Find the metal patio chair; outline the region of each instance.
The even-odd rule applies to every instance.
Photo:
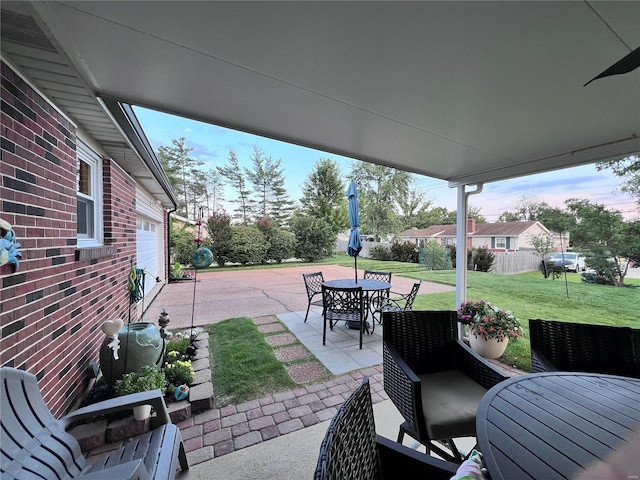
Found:
[[[359,329],[359,348],[362,349],[363,335],[365,331],[369,332],[366,322],[366,304],[364,295],[361,287],[347,288],[335,288],[322,285],[323,309],[323,345],[326,345],[326,329],[328,324],[330,331],[339,321],[345,321],[351,326],[356,325]]]
[[[6,367],[0,367],[1,419],[0,446],[1,452],[0,471],[2,479],[113,479],[175,479],[177,466],[183,471],[189,468],[180,431],[176,425],[172,424],[161,391],[156,390],[119,397],[81,408],[58,420],[50,412],[44,401],[35,376],[22,370]],[[86,461],[75,438],[65,430],[74,422],[129,409],[135,406],[151,404],[157,413],[151,419],[152,431],[133,439],[124,446],[100,457],[91,464]]]
[[[529,333],[531,345],[532,372],[557,371],[573,371],[610,374],[640,378],[640,330],[627,327],[610,326],[538,319],[529,319]]]
[[[308,304],[305,317],[304,322],[306,322],[311,305],[318,306],[322,306],[323,304],[321,294],[322,296],[322,285],[324,281],[322,272],[314,272],[316,273],[303,274],[303,278],[308,298]],[[313,300],[316,295],[320,295],[320,299]]]
[[[418,452],[376,434],[369,382],[368,378],[364,378],[362,383],[341,406],[329,425],[320,449],[314,480],[355,480],[402,479],[409,478],[437,480],[448,480],[456,473],[457,465]]]
[[[413,304],[417,295],[422,282],[422,280],[420,280],[414,284],[410,292],[403,294],[399,294],[395,292],[391,292],[392,294],[400,296],[393,298],[381,298],[373,299],[371,307],[372,315],[374,322],[377,314],[378,318],[378,323],[382,323],[383,312],[395,312],[408,310],[412,310]]]
[[[384,390],[406,420],[400,427],[398,442],[402,442],[405,432],[444,459],[458,463],[463,462],[463,458],[452,439],[460,437],[476,436],[476,413],[479,402],[489,388],[508,378],[505,373],[472,350],[457,337],[457,311],[399,311],[384,313],[383,346],[383,362]],[[451,453],[442,449],[442,442],[448,447]]]

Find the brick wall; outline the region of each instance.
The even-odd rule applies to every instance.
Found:
[[[14,273],[10,265],[0,266],[0,364],[27,370],[38,377],[46,401],[56,417],[64,414],[83,392],[88,380],[86,371],[89,360],[98,360],[99,347],[104,339],[100,326],[102,321],[119,317],[128,320],[127,274],[132,261],[135,265],[136,244],[135,181],[110,159],[103,159],[104,200],[104,247],[88,250],[78,250],[76,236],[76,127],[2,62],[1,116],[2,120],[0,170],[0,217],[13,225],[22,255],[18,271]]]

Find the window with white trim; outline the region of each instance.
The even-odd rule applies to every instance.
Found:
[[[506,237],[496,237],[495,240],[495,248],[498,249],[506,249]]]
[[[89,247],[102,245],[103,226],[102,209],[102,177],[101,160],[98,155],[80,142],[77,143],[76,175],[77,213],[77,233],[78,247]]]

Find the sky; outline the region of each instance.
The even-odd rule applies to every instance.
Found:
[[[137,107],[135,112],[149,140],[156,151],[160,145],[172,146],[172,139],[185,137],[187,146],[193,149],[189,156],[206,163],[202,167],[204,171],[226,164],[230,149],[237,153],[240,165],[249,167],[254,146],[259,147],[266,156],[282,160],[286,188],[293,201],[300,198],[303,184],[314,165],[320,158],[330,158],[338,164],[345,176],[349,173],[353,159],[275,140]],[[480,214],[490,222],[495,222],[503,211],[513,211],[522,197],[532,198],[537,202],[547,202],[551,207],[565,208],[565,199],[572,198],[587,199],[593,203],[602,204],[622,212],[626,219],[636,219],[639,214],[634,199],[619,190],[620,179],[607,170],[597,171],[594,164],[485,184],[482,193],[470,197],[470,206],[480,207]],[[447,182],[430,177],[415,175],[417,180],[414,186],[419,191],[426,192],[425,198],[431,201],[433,206],[456,210],[456,189],[448,187]],[[229,189],[224,192],[227,199],[235,198],[233,190]]]

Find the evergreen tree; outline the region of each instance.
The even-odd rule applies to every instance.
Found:
[[[250,198],[251,191],[248,186],[244,170],[240,167],[237,155],[234,150],[230,150],[228,160],[228,164],[224,166],[217,166],[217,170],[229,183],[236,191],[238,197],[230,202],[238,204],[238,207],[234,209],[235,214],[234,217],[240,219],[243,224],[248,226],[252,210],[252,202]]]
[[[185,137],[172,140],[173,146],[160,146],[158,150],[157,155],[164,170],[172,186],[180,200],[178,202],[177,210],[179,214],[188,217],[190,209],[196,196],[193,190],[197,188],[197,182],[193,183],[197,177],[198,168],[205,163],[188,156],[193,149],[185,145]]]
[[[345,194],[346,188],[341,178],[339,164],[328,158],[318,160],[304,182],[302,196],[300,200],[302,212],[307,216],[321,219],[327,224],[334,235],[349,228],[347,202]]]
[[[293,203],[289,198],[288,194],[284,186],[285,180],[281,159],[275,160],[271,157],[265,156],[261,149],[255,145],[251,159],[251,168],[244,168],[245,175],[253,186],[256,197],[255,202],[256,207],[254,213],[260,217],[270,217],[280,224],[282,220],[287,219],[286,210],[289,209],[289,217]]]

